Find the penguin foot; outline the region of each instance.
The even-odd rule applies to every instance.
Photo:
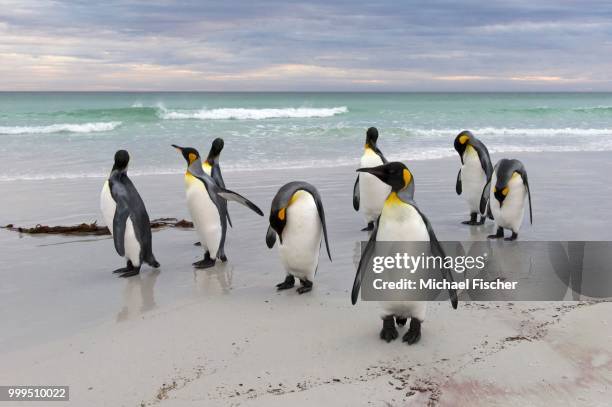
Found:
[[[482,215],[484,216],[481,216],[480,221],[475,224],[477,225],[483,225],[485,224],[486,216]]]
[[[281,283],[277,284],[276,287],[278,291],[289,289],[294,287],[295,283],[295,277],[291,275],[287,275],[286,279]]]
[[[517,239],[518,238],[518,234],[514,232],[513,232],[511,236],[509,237],[504,238],[505,241],[513,241]]]
[[[405,325],[407,322],[407,318],[397,317],[395,317],[395,321],[398,326],[405,326]]]
[[[395,326],[395,323],[393,315],[388,315],[383,320],[383,328],[380,333],[380,338],[388,343],[398,338],[398,332]]]
[[[362,231],[372,231],[374,228],[374,222],[372,221],[373,222],[369,222],[367,226],[364,228],[360,230]]]
[[[299,294],[303,294],[312,290],[313,284],[314,283],[310,281],[305,279],[304,280],[300,279],[301,285],[303,285],[296,290]]]
[[[502,238],[504,237],[503,228],[500,227],[499,226],[496,234],[493,234],[486,236],[490,239],[497,239]]]
[[[197,241],[199,242],[196,242],[192,245],[197,246],[201,246],[201,242]]]
[[[210,256],[204,256],[206,257],[202,260],[197,262],[192,263],[195,268],[202,269],[213,267],[215,265],[216,261],[215,259],[211,259]]]
[[[227,261],[227,257],[225,255],[221,255],[220,257],[219,255],[219,259],[223,262],[226,262]]]
[[[410,325],[408,332],[403,336],[402,341],[407,343],[410,345],[417,343],[421,337],[421,322],[415,318],[411,318]]]
[[[124,273],[129,271],[130,270],[126,267],[122,267],[124,268],[119,268],[115,270],[112,271],[113,274]]]
[[[463,221],[462,224],[468,225],[473,226],[471,225],[476,225],[480,224],[477,221],[477,214],[475,213],[471,213],[470,216],[470,220],[466,221]]]
[[[159,262],[158,261],[154,261],[154,262],[148,264],[152,267],[155,268],[159,268],[161,266]]]
[[[140,272],[140,266],[136,267],[135,267],[130,264],[128,264],[128,270],[120,275],[121,278],[124,278],[134,276],[139,274]]]

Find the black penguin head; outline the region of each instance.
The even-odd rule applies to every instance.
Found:
[[[392,187],[392,191],[396,192],[407,188],[413,181],[413,176],[409,169],[401,162],[391,162],[375,167],[357,169],[357,172],[366,172],[375,176]]]
[[[457,152],[458,152],[460,156],[464,156],[463,155],[468,145],[470,140],[474,137],[470,131],[464,130],[456,136],[454,143],[454,147]]]
[[[126,170],[129,162],[130,157],[128,152],[125,150],[118,150],[115,154],[114,159],[114,163],[113,170],[123,171]]]
[[[271,209],[269,218],[270,226],[276,233],[279,237],[281,244],[282,242],[282,233],[286,224],[287,220],[287,208],[283,206],[284,207],[275,207],[274,204]],[[266,240],[267,245],[271,248],[274,244],[274,236],[270,236],[268,233]]]
[[[224,147],[224,140],[221,138],[217,138],[213,140],[211,148],[208,155],[207,160],[209,162],[211,162],[219,157],[220,154]]]
[[[195,161],[200,158],[199,152],[195,149],[190,147],[181,147],[173,144],[172,147],[173,147],[178,151],[180,152],[187,162],[188,167],[191,164]]]
[[[501,159],[496,166],[495,170],[496,174],[496,182],[493,188],[494,197],[497,199],[501,206],[510,191],[508,184],[514,175],[521,176],[516,171],[520,163],[516,160],[506,159]]]
[[[376,149],[376,145],[378,137],[378,131],[375,127],[371,127],[367,130],[366,135],[366,140],[365,147],[368,148]]]

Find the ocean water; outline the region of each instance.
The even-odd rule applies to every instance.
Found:
[[[221,158],[224,171],[244,169],[328,167],[345,164],[356,164],[361,153],[366,129],[371,126],[379,127],[379,146],[388,158],[410,162],[454,155],[453,139],[460,130],[469,129],[494,152],[544,151],[612,151],[612,93],[518,93],[452,94],[313,93],[72,93],[0,93],[0,182],[106,176],[112,166],[114,151],[127,148],[132,158],[130,169],[131,175],[179,173],[185,169],[183,160],[170,145],[174,144],[195,147],[205,156],[214,137],[223,137],[226,145]]]

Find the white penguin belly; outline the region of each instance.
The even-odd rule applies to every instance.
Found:
[[[396,198],[395,203],[388,203],[384,206],[379,223],[376,241],[430,241],[429,233],[425,224],[422,218],[415,208],[410,205],[401,202]],[[384,311],[385,315],[393,315],[408,318],[414,317],[422,322],[425,318],[426,310],[427,306],[426,302],[410,301],[381,301],[380,304]]]
[[[286,217],[287,221],[282,233],[282,244],[279,244],[279,252],[282,263],[288,273],[293,275],[298,278],[313,281],[319,259],[319,255],[322,237],[322,227],[314,198],[307,191],[297,191],[293,196],[292,202],[286,210]]]
[[[526,189],[520,175],[514,174],[507,185],[509,190],[501,206],[494,195],[493,188],[491,188],[490,199],[490,204],[492,213],[497,226],[509,229],[518,234],[522,223],[524,215],[526,194]],[[496,175],[494,172],[493,180],[496,180]]]
[[[140,266],[140,244],[136,238],[135,233],[131,219],[128,217],[125,230],[124,239],[125,258],[132,262],[133,266],[137,267]],[[103,215],[104,221],[112,236],[113,234],[113,222],[116,209],[116,204],[110,192],[109,182],[105,180],[100,199],[101,211]]]
[[[210,254],[211,258],[215,259],[218,251],[221,238],[222,231],[219,212],[216,206],[210,197],[202,181],[190,175],[186,175],[185,178],[187,204],[196,232],[204,250],[208,250]]]
[[[479,213],[480,200],[486,181],[486,175],[482,167],[476,150],[469,145],[463,157],[464,163],[461,170],[462,194],[467,202],[471,213]]]
[[[373,175],[366,173],[360,173],[359,178],[360,204],[360,208],[367,222],[375,221],[381,213],[384,203],[392,188]],[[383,164],[382,159],[374,152],[370,149],[366,149],[360,161],[361,168],[375,167]]]

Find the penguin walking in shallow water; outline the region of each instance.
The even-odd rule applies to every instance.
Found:
[[[270,249],[275,245],[277,234],[280,240],[279,251],[281,261],[287,273],[285,280],[276,286],[279,291],[294,287],[296,277],[300,280],[301,286],[296,290],[300,295],[312,290],[313,282],[318,266],[320,248],[324,237],[328,256],[331,262],[331,256],[328,241],[325,218],[324,208],[317,189],[309,183],[298,181],[293,181],[280,188],[272,201],[269,220],[270,224],[266,236],[266,244]]]
[[[203,260],[193,263],[196,268],[206,268],[214,266],[217,258],[223,261],[227,260],[224,249],[227,227],[227,205],[223,201],[232,200],[242,204],[263,217],[263,212],[253,203],[235,192],[220,187],[213,178],[204,172],[200,155],[196,149],[189,147],[180,147],[176,145],[171,145],[181,153],[187,162],[187,169],[185,175],[185,185],[188,208],[202,247],[205,252]]]
[[[109,177],[105,182],[100,197],[101,210],[105,222],[113,237],[114,245],[118,254],[127,259],[127,266],[113,271],[113,273],[119,273],[121,277],[127,277],[139,274],[142,263],[144,262],[157,269],[160,265],[155,258],[152,251],[152,236],[149,217],[144,204],[137,190],[127,175],[127,168],[130,158],[128,152],[124,150],[118,150],[115,155],[113,168]]]
[[[375,221],[379,216],[383,206],[384,202],[390,191],[389,186],[381,181],[377,178],[367,173],[362,173],[357,176],[354,186],[353,195],[353,206],[356,211],[361,211],[367,222],[367,226],[361,231],[369,231],[373,230]],[[383,154],[377,147],[378,131],[374,126],[367,130],[364,151],[360,161],[360,167],[364,168],[375,167],[388,162]],[[412,186],[412,194],[414,191],[414,186]]]
[[[471,225],[480,225],[484,224],[487,214],[480,210],[480,204],[483,199],[488,201],[489,197],[489,192],[485,187],[490,181],[493,170],[488,150],[485,145],[468,131],[463,131],[455,138],[454,147],[460,156],[462,165],[457,175],[456,188],[456,193],[464,197],[469,207],[470,213],[470,220],[461,222],[464,224]],[[479,211],[482,214],[479,222],[477,218]]]
[[[530,191],[526,169],[520,161],[515,159],[501,159],[495,166],[490,184],[491,183],[489,203],[497,228],[496,234],[487,236],[493,239],[504,238],[504,228],[512,230],[512,235],[504,240],[516,240],[523,220],[525,208],[525,201],[527,197],[529,205],[530,224],[532,224],[532,211]],[[486,204],[481,201],[481,208]]]
[[[364,271],[373,253],[375,242],[388,241],[419,241],[430,242],[431,251],[435,255],[444,258],[445,254],[436,236],[428,219],[419,209],[413,200],[409,187],[413,181],[412,173],[402,162],[392,162],[372,168],[359,168],[358,172],[371,174],[391,186],[391,191],[384,203],[381,213],[360,260],[353,286],[351,298],[353,305],[357,301]],[[381,339],[390,342],[399,336],[395,325],[404,326],[410,317],[409,329],[403,337],[403,341],[413,345],[421,338],[421,325],[424,320],[426,311],[426,302],[416,301],[384,301],[380,303],[384,309],[383,322],[383,328],[380,333]],[[457,309],[457,294],[455,290],[449,290],[450,298],[453,308]],[[452,281],[452,275],[444,269],[444,277]]]
[[[208,175],[212,177],[219,187],[225,189],[225,184],[221,172],[219,162],[220,154],[224,147],[224,140],[221,138],[215,138],[212,143],[211,148],[207,157],[202,166],[203,171]],[[227,222],[231,228],[232,225],[229,213],[227,209],[227,202],[222,199],[220,205],[225,206],[225,212],[227,216]],[[201,246],[201,242],[197,242],[193,245]]]

